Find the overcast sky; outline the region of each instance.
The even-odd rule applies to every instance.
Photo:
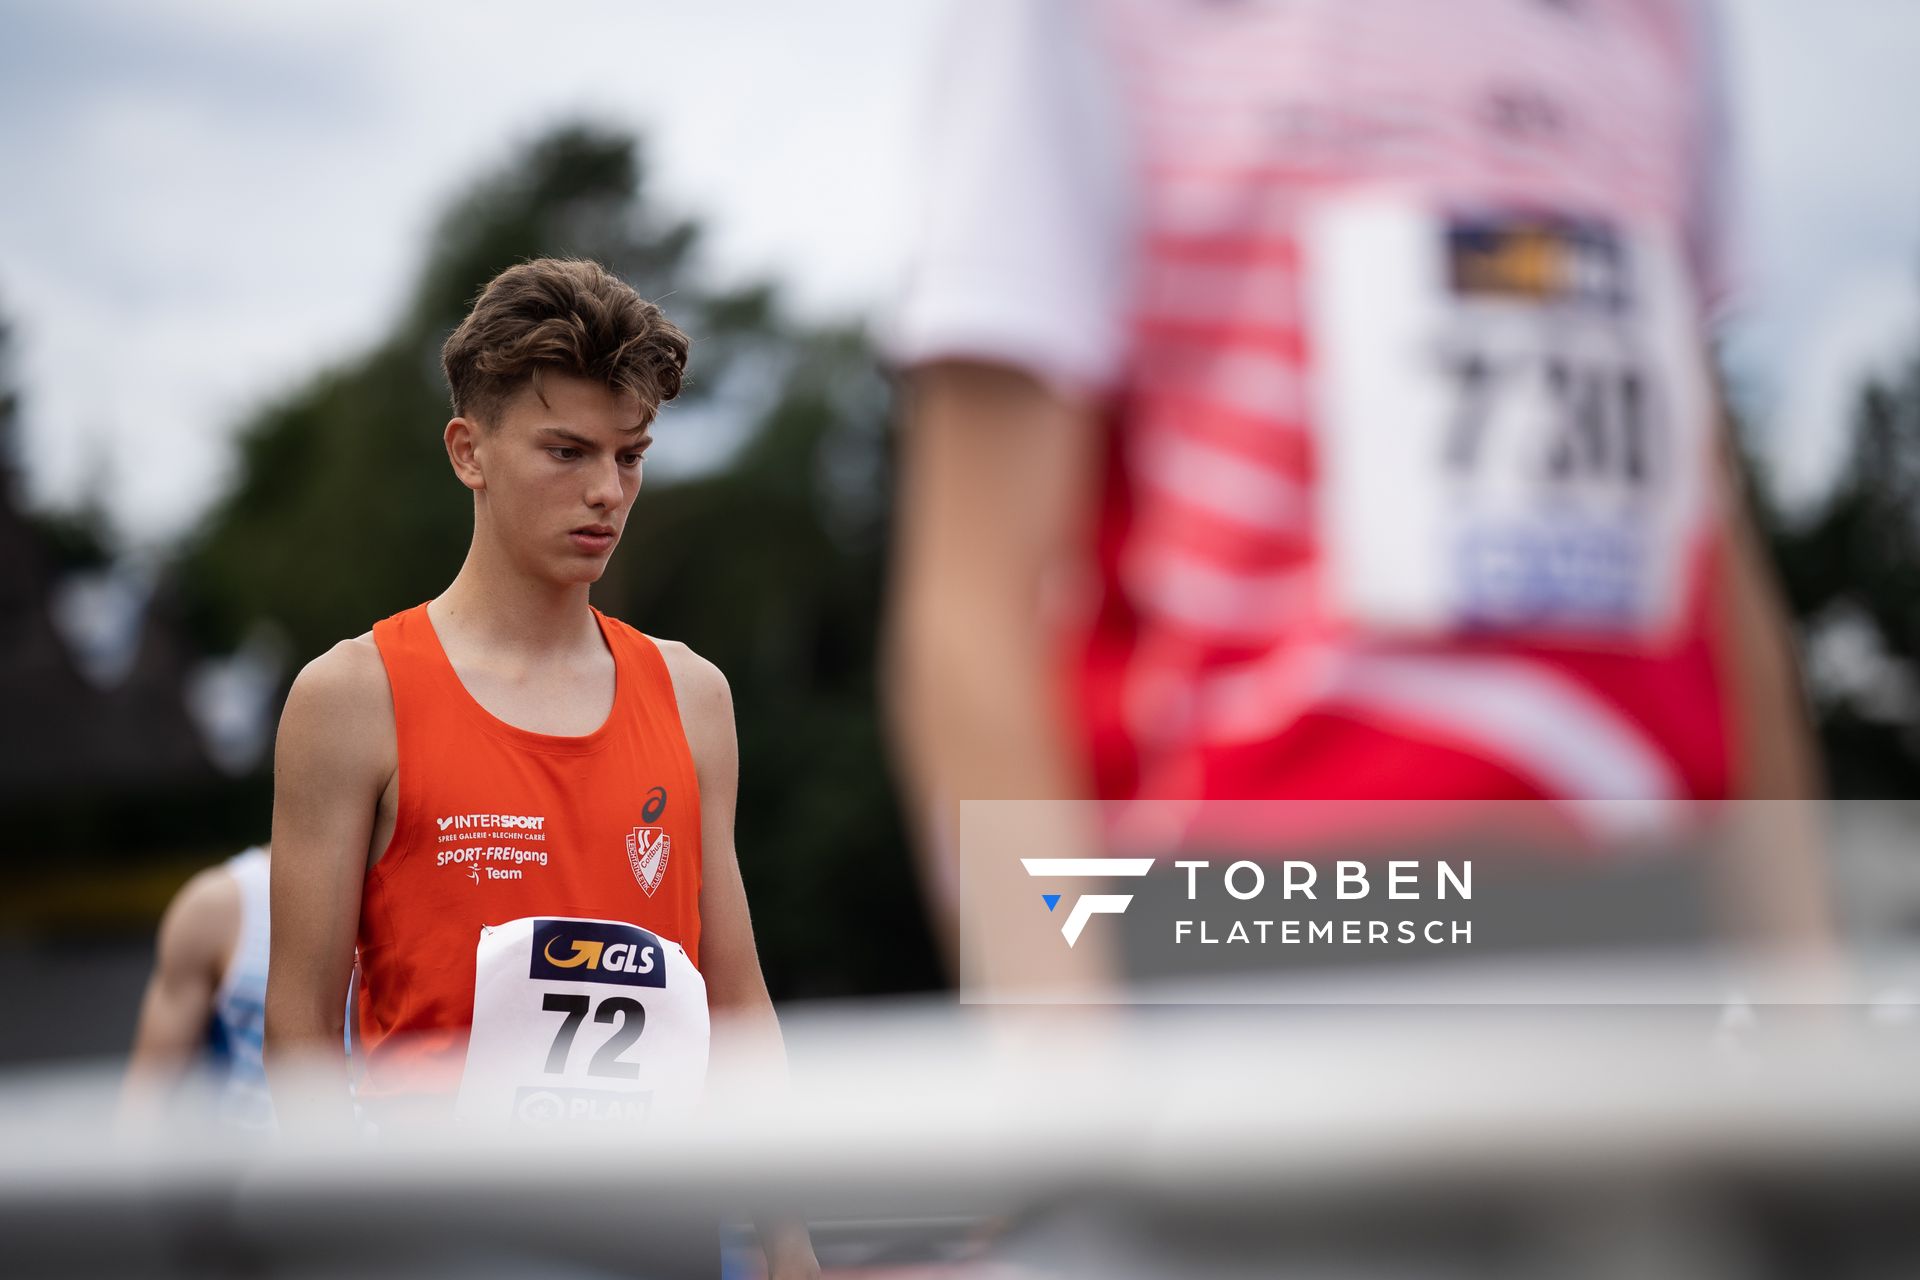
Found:
[[[0,309],[15,322],[30,497],[55,502],[100,492],[127,533],[148,544],[181,529],[213,495],[228,462],[231,430],[253,404],[378,337],[411,281],[430,223],[447,198],[556,118],[582,115],[642,130],[662,195],[709,225],[708,264],[719,277],[772,276],[809,314],[872,314],[889,298],[910,238],[916,110],[945,9],[941,0],[707,0],[691,5],[620,3],[376,3],[371,0],[162,0],[61,4],[0,2]],[[1910,0],[1726,0],[1735,114],[1743,145],[1748,297],[1732,346],[1790,481],[1809,490],[1831,465],[1841,415],[1864,369],[1920,337],[1920,4]]]

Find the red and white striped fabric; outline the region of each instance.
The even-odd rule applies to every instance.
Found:
[[[1099,790],[1104,797],[1681,799],[1725,793],[1729,745],[1708,609],[1719,550],[1712,533],[1710,399],[1675,399],[1688,415],[1678,468],[1698,491],[1647,536],[1670,579],[1664,621],[1582,629],[1506,618],[1499,625],[1396,631],[1332,607],[1329,448],[1345,439],[1328,391],[1334,328],[1315,285],[1329,269],[1311,228],[1344,197],[1387,195],[1441,216],[1462,210],[1648,229],[1674,246],[1686,344],[1700,343],[1727,290],[1722,212],[1724,151],[1711,22],[1686,0],[980,0],[960,7],[930,138],[927,229],[889,343],[899,363],[965,356],[1013,364],[1107,406],[1109,432],[1092,609],[1074,621],[1071,666]]]

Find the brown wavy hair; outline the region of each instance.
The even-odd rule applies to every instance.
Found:
[[[471,310],[443,345],[442,362],[455,415],[494,424],[507,401],[529,381],[544,404],[541,375],[552,371],[598,382],[619,393],[638,395],[647,421],[681,391],[690,340],[662,311],[602,266],[591,260],[543,258],[522,263],[500,273],[481,290]]]

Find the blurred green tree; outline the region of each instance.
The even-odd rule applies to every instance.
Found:
[[[178,567],[197,633],[211,648],[230,648],[253,619],[269,618],[285,632],[297,654],[306,656],[441,588],[464,552],[470,527],[470,496],[450,479],[438,429],[449,414],[437,352],[481,286],[498,271],[527,258],[548,254],[597,258],[652,298],[674,296],[675,318],[703,339],[715,338],[714,327],[742,321],[737,301],[706,298],[688,279],[696,231],[690,224],[657,218],[643,201],[643,177],[634,141],[619,134],[576,125],[551,132],[456,202],[441,220],[412,296],[389,333],[366,353],[323,371],[255,414],[239,431],[237,478],[183,547]],[[728,343],[703,343],[692,396],[715,379]]]
[[[1833,488],[1807,513],[1783,512],[1764,482],[1752,485],[1756,505],[1796,621],[1810,669],[1810,690],[1832,794],[1844,798],[1920,797],[1920,348],[1891,371],[1869,380],[1856,401],[1849,426],[1849,455]]]
[[[20,446],[17,438],[20,397],[14,360],[13,327],[4,308],[0,308],[0,470],[10,478],[18,471]]]
[[[14,327],[4,308],[0,308],[0,483],[7,490],[0,498],[32,533],[36,551],[56,573],[105,567],[113,559],[114,551],[107,533],[111,522],[97,491],[72,508],[27,509],[21,492],[22,444],[18,437],[22,399],[15,361]]]
[[[713,431],[738,445],[714,467],[677,482],[650,475],[595,603],[651,633],[684,640],[717,663],[732,682],[743,757],[737,840],[770,987],[781,997],[918,990],[937,979],[878,739],[873,676],[887,495],[886,392],[859,332],[790,323],[766,286],[718,292],[702,287],[694,260],[698,229],[652,210],[635,141],[622,133],[569,125],[538,140],[452,206],[440,223],[412,295],[388,335],[366,354],[324,371],[261,411],[242,429],[234,481],[182,549],[177,572],[202,642],[225,649],[258,619],[279,627],[299,662],[442,589],[461,563],[471,526],[471,497],[451,476],[439,437],[448,409],[438,350],[481,286],[505,266],[539,255],[591,256],[664,305],[695,340],[687,390],[663,415],[660,431]]]

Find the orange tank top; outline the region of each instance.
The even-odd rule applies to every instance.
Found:
[[[391,686],[398,744],[397,821],[390,843],[366,877],[359,923],[358,1025],[365,1053],[355,1092],[363,1099],[448,1099],[458,1089],[473,1015],[477,946],[482,929],[532,915],[628,921],[679,944],[699,967],[701,862],[700,791],[666,663],[651,638],[593,610],[616,664],[613,710],[598,730],[581,737],[548,736],[509,725],[490,714],[468,693],[445,654],[423,604],[377,623],[372,630]]]

